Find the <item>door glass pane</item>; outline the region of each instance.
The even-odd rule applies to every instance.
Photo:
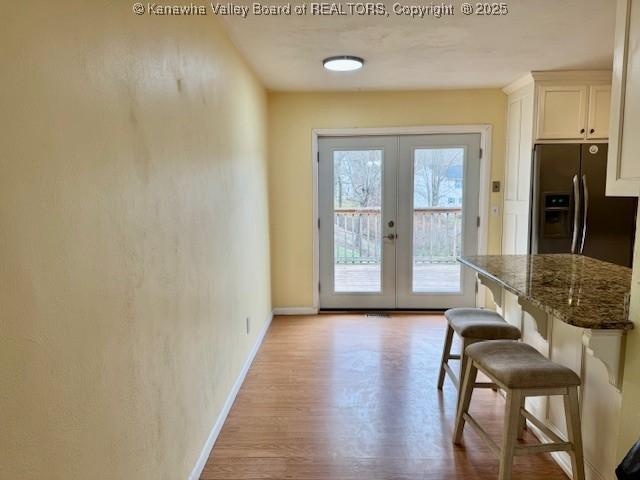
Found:
[[[461,254],[463,193],[464,187],[464,148],[447,147],[414,149],[413,232],[412,269],[412,292],[447,293],[459,292],[461,288],[461,268],[455,257]]]
[[[333,151],[334,182],[334,287],[336,292],[381,292],[381,252],[382,158],[382,150]]]

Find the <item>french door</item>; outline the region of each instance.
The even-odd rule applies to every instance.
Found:
[[[320,137],[319,142],[319,181],[320,307],[324,309],[435,309],[475,305],[475,277],[455,260],[458,255],[471,255],[477,253],[480,162],[480,134],[436,134],[419,135],[343,137]]]

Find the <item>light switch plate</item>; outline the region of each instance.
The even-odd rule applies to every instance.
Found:
[[[500,181],[493,181],[492,184],[492,192],[495,193],[499,193],[501,185],[500,186]]]

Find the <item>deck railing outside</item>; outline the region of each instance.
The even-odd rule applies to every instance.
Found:
[[[381,208],[339,208],[334,210],[334,229],[335,263],[340,264],[380,264],[382,239]],[[414,208],[413,251],[415,264],[454,263],[456,256],[460,255],[462,211],[459,207],[438,207],[434,208]]]

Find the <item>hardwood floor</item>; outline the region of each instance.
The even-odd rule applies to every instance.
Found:
[[[469,427],[464,432],[464,447],[455,447],[451,441],[455,410],[456,391],[447,379],[443,393],[436,389],[437,377],[445,324],[443,316],[395,315],[389,318],[367,317],[360,315],[322,315],[310,317],[276,317],[250,370],[201,476],[202,480],[279,479],[306,480],[497,479],[498,459]],[[474,392],[470,411],[495,439],[500,440],[504,402],[499,394],[489,390]],[[526,480],[567,478],[547,454],[515,458],[513,478]],[[527,431],[524,442],[534,442]]]

